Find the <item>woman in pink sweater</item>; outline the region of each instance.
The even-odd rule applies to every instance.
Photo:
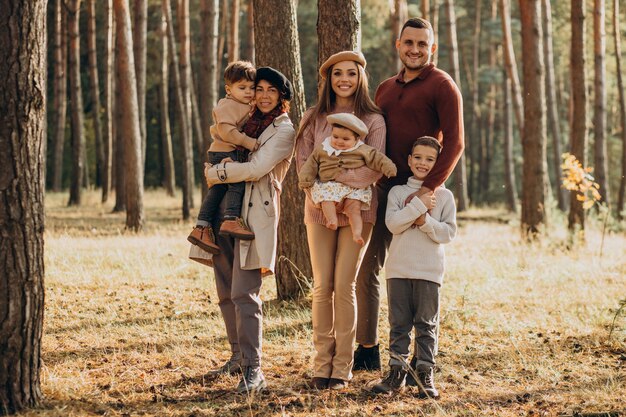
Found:
[[[356,333],[356,299],[355,292],[356,278],[376,217],[377,200],[374,194],[369,210],[362,211],[363,225],[362,236],[366,243],[363,247],[354,241],[348,219],[344,214],[338,213],[338,228],[334,230],[326,227],[326,221],[321,209],[315,207],[307,194],[304,217],[314,277],[312,314],[315,354],[313,378],[309,386],[318,389],[344,389],[352,378],[353,350]],[[365,72],[366,60],[360,52],[344,51],[330,56],[322,65],[319,71],[324,81],[318,103],[304,114],[296,141],[296,162],[298,172],[315,148],[330,135],[332,127],[326,120],[327,115],[338,113],[353,113],[365,123],[369,132],[363,141],[381,152],[385,150],[386,126],[380,111],[369,96],[367,76]],[[334,180],[354,188],[365,188],[376,182],[382,174],[364,166],[359,168],[343,170]]]

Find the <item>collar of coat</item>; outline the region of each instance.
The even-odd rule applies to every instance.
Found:
[[[352,147],[348,149],[341,150],[333,148],[331,144],[331,138],[329,135],[322,143],[323,150],[326,151],[329,156],[337,155],[337,156],[344,152],[349,152],[354,150],[364,144],[365,143],[360,140],[358,140],[356,144]]]

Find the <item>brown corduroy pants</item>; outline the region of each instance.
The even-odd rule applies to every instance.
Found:
[[[353,353],[356,334],[356,278],[367,244],[362,247],[352,240],[352,233],[349,226],[341,227],[336,230],[331,230],[320,224],[310,224],[306,225],[314,279],[312,314],[314,345],[316,352],[314,363],[314,377],[335,378],[349,381],[352,377]],[[366,223],[363,228],[362,236],[367,243],[371,237],[372,224]]]

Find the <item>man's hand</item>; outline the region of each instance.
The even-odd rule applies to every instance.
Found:
[[[406,205],[415,197],[419,197],[424,194],[431,193],[434,191],[426,187],[421,187],[419,190],[409,195],[405,200],[405,205]]]
[[[434,194],[435,193],[431,191],[431,192],[423,194],[418,197],[427,208],[429,210],[430,210],[436,206],[436,198]]]

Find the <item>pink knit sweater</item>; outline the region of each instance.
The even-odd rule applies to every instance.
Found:
[[[307,126],[297,141],[295,154],[296,166],[298,173],[315,147],[331,134],[332,127],[326,121],[326,115],[320,115],[317,119]],[[385,153],[386,128],[383,115],[372,113],[361,118],[368,128],[369,134],[364,138],[364,142],[380,151]],[[362,188],[373,184],[383,175],[378,172],[364,166],[359,168],[348,170],[338,176],[337,180],[351,187]],[[304,224],[325,224],[325,219],[321,209],[316,208],[307,195],[305,205]],[[374,187],[370,209],[362,212],[363,222],[374,224],[376,220],[377,199]],[[350,225],[346,215],[338,214],[338,227]],[[301,125],[307,121],[312,115],[312,109],[308,109],[302,117]],[[352,108],[336,107],[332,113],[353,112]]]

